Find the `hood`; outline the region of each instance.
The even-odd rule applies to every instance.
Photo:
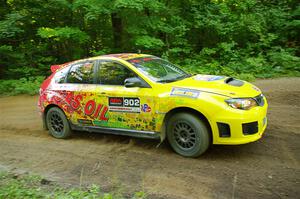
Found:
[[[207,75],[196,75],[182,80],[170,83],[169,85],[173,87],[186,88],[193,89],[201,91],[208,92],[234,98],[255,97],[261,93],[260,89],[259,89],[255,86],[245,81],[240,80],[230,77],[221,76]]]

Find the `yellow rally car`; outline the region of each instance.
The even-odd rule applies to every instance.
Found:
[[[196,157],[205,152],[211,144],[223,144],[232,145],[248,143],[258,140],[262,135],[266,127],[267,101],[261,91],[252,84],[229,77],[206,75],[190,75],[169,62],[154,56],[142,54],[112,54],[75,61],[60,65],[51,65],[52,75],[45,80],[40,89],[39,105],[45,128],[56,138],[65,138],[71,135],[72,130],[92,131],[148,138],[157,138],[163,141],[166,137],[174,150],[181,155],[189,157]]]

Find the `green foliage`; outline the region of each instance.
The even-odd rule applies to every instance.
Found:
[[[21,33],[25,31],[21,28],[23,24],[21,21],[21,20],[23,17],[20,13],[16,13],[12,12],[12,13],[6,15],[6,16],[5,20],[0,21],[0,39],[11,38],[9,37],[14,37],[19,33]]]
[[[0,11],[0,79],[17,79],[50,74],[50,65],[63,63],[80,58],[111,53],[130,52],[137,52],[148,53],[163,57],[182,66],[192,73],[203,73],[228,75],[250,80],[256,77],[271,77],[283,75],[299,75],[300,33],[300,4],[293,0],[270,1],[250,0],[208,0],[202,1],[192,0],[188,1],[178,0],[79,0],[70,1],[66,0],[53,0],[49,1],[37,0],[20,1],[16,0],[3,1]]]
[[[16,80],[0,80],[0,95],[11,95],[26,94],[33,95],[38,94],[39,89],[41,84],[44,79],[44,77],[42,76],[37,76],[35,77],[23,78]]]
[[[298,72],[300,72],[300,58],[294,55],[286,49],[279,48],[279,50],[273,51],[268,52],[267,57],[270,61],[272,63],[272,67],[280,73],[285,73],[293,71]]]
[[[136,192],[134,195],[133,199],[143,199],[147,197],[146,193],[142,191],[138,191],[140,192]]]
[[[44,28],[39,28],[37,34],[43,38],[52,39],[58,42],[62,42],[66,40],[71,40],[80,44],[86,43],[88,41],[89,37],[86,33],[82,31],[77,28],[66,27],[60,28],[53,28],[55,29],[50,28],[46,28],[42,27]]]
[[[93,199],[97,198],[102,199],[120,199],[125,197],[119,196],[112,193],[102,193],[98,185],[92,185],[86,188],[73,188],[69,189],[61,187],[54,183],[41,178],[40,176],[26,175],[15,175],[11,173],[5,172],[0,172],[0,199],[13,199],[17,198],[30,199],[56,198],[73,199],[83,199],[81,198],[89,199]],[[142,199],[146,198],[145,192],[136,192],[132,198],[135,199]]]
[[[137,37],[135,41],[135,45],[137,45],[139,47],[146,49],[159,49],[163,47],[164,45],[163,41],[159,39],[153,37],[147,36],[139,36],[141,37]]]

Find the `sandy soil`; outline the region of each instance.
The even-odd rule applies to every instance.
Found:
[[[127,137],[80,132],[75,133],[71,139],[65,140],[53,139],[47,132],[42,129],[41,121],[37,109],[37,97],[23,96],[8,97],[0,98],[0,167],[15,171],[25,171],[41,175],[60,183],[73,186],[99,184],[102,190],[126,194],[142,190],[149,193],[149,198],[282,198],[299,198],[300,190],[300,78],[283,78],[271,80],[260,80],[254,83],[263,90],[269,101],[270,106],[268,115],[269,119],[269,125],[263,138],[257,142],[239,146],[214,146],[204,155],[196,159],[184,158],[174,153],[168,144],[164,143],[157,148],[158,142],[153,140],[135,139]]]

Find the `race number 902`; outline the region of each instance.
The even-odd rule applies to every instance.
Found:
[[[124,107],[140,107],[140,99],[138,98],[124,98],[124,102],[122,103],[124,103]]]

